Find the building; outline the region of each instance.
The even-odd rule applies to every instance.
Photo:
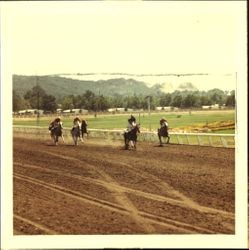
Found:
[[[171,111],[172,109],[172,107],[170,106],[165,106],[164,105],[163,110],[167,111]]]

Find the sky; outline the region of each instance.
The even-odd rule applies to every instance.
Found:
[[[1,14],[3,26],[2,30],[8,47],[11,69],[14,74],[30,75],[35,74],[76,73],[88,73],[115,72],[141,74],[176,73],[210,73],[221,74],[234,73],[237,67],[239,42],[238,31],[238,19],[243,9],[240,3],[231,1],[218,2],[214,1],[178,2],[161,1],[157,2],[123,1],[114,1],[100,2],[96,1],[76,2],[59,1],[55,2],[30,2],[14,2],[7,4],[2,4],[4,8]]]

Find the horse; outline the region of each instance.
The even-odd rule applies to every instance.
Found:
[[[170,139],[170,137],[168,131],[168,126],[165,126],[158,129],[158,136],[160,144],[161,147],[163,145],[162,138],[163,136],[163,138],[167,138],[166,144],[168,144]]]
[[[88,123],[84,120],[82,120],[81,127],[81,134],[83,142],[84,140],[84,136],[86,133],[88,137],[87,124]]]
[[[80,130],[80,126],[75,126],[77,127],[73,127],[71,130],[71,134],[73,138],[74,144],[75,146],[78,145],[78,140],[81,139],[80,133],[81,131]]]
[[[51,137],[55,145],[59,145],[58,144],[59,137],[61,137],[64,143],[64,136],[63,138],[62,128],[61,124],[56,125],[58,126],[53,127],[49,126],[49,130],[51,131]]]
[[[124,133],[124,137],[125,147],[126,150],[130,148],[136,149],[137,137],[137,133],[140,133],[140,127],[138,123],[131,131],[127,132]]]

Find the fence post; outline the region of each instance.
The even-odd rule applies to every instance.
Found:
[[[178,144],[182,144],[181,140],[179,136],[180,135],[176,135],[176,136],[178,143]]]
[[[190,145],[190,142],[187,134],[186,137],[188,145]]]
[[[221,141],[223,145],[223,146],[227,148],[228,146],[227,142],[226,141],[223,137],[220,137]]]
[[[200,135],[197,135],[198,145],[201,145],[201,140],[199,136]]]
[[[209,143],[212,147],[213,145],[211,136],[208,136]]]

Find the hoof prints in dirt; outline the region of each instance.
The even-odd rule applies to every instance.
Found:
[[[176,146],[168,147],[166,152],[145,143],[140,143],[138,152],[127,155],[125,151],[117,147],[92,145],[87,145],[76,147],[48,147],[38,141],[25,139],[14,139],[14,234],[197,234],[214,234],[219,233],[234,234],[234,151],[230,150],[219,149],[206,153],[205,149],[197,147],[181,147],[183,155]],[[200,157],[194,157],[188,158],[190,154]]]

